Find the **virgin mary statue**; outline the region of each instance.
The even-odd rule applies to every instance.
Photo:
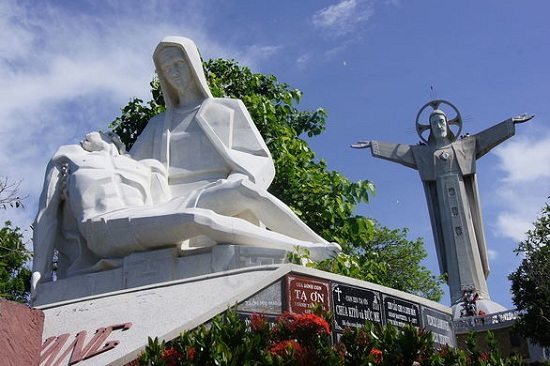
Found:
[[[33,288],[40,282],[52,279],[52,259],[56,249],[59,257],[58,278],[107,269],[119,265],[121,259],[134,252],[176,246],[184,252],[193,253],[194,249],[219,244],[232,244],[291,251],[296,247],[307,248],[313,261],[329,258],[341,251],[338,244],[328,242],[313,231],[287,206],[267,191],[275,173],[271,154],[242,102],[236,99],[213,98],[208,87],[197,48],[191,40],[181,37],[167,37],[157,46],[153,57],[166,104],[166,112],[153,117],[139,136],[128,156],[110,137],[97,133],[89,134],[81,144],[61,147],[48,166],[34,233],[35,253],[33,269]]]
[[[135,160],[154,159],[161,162],[166,169],[170,197],[185,208],[207,210],[225,218],[231,218],[231,225],[216,225],[215,229],[224,234],[214,242],[225,241],[251,245],[283,247],[306,246],[316,259],[329,257],[339,251],[339,245],[328,242],[314,232],[293,213],[290,208],[266,191],[276,174],[271,154],[241,100],[226,98],[214,98],[209,90],[198,51],[192,40],[182,37],[166,37],[156,48],[153,57],[166,105],[166,111],[151,119],[129,152]],[[245,222],[257,226],[253,230],[259,234],[249,238],[236,238],[234,228]]]

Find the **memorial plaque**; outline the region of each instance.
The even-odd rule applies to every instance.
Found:
[[[366,321],[378,323],[382,323],[381,302],[380,293],[376,291],[361,288],[337,283],[332,283],[333,312],[334,316],[334,324],[335,331],[342,331],[347,327],[354,327],[358,328],[364,325]]]
[[[289,312],[297,314],[310,313],[314,304],[318,304],[322,306],[324,310],[329,311],[330,297],[330,287],[329,282],[301,276],[287,275],[287,308]]]
[[[420,309],[418,304],[383,294],[384,311],[387,324],[391,324],[398,327],[403,327],[407,324],[410,324],[414,326],[420,326]]]
[[[278,281],[245,300],[236,307],[239,312],[259,313],[264,314],[273,314],[277,315],[282,313],[282,286],[281,281]]]
[[[422,306],[422,324],[424,328],[431,331],[434,337],[434,342],[439,345],[444,345],[446,344],[452,347],[456,347],[456,341],[452,327],[452,316],[447,314]]]

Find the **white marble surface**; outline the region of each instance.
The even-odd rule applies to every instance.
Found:
[[[184,253],[176,248],[162,249],[151,251],[133,253],[122,259],[119,267],[113,269],[78,275],[69,277],[52,282],[45,282],[38,287],[33,303],[34,307],[73,299],[81,298],[159,283],[195,277],[208,274],[236,269],[266,265],[286,264],[288,252],[284,250],[232,245],[218,245],[210,248],[198,248],[192,252],[187,249]]]
[[[213,98],[208,88],[197,48],[191,40],[181,37],[167,37],[158,45],[153,57],[167,106],[166,111],[152,118],[127,155],[117,137],[94,132],[87,135],[80,145],[61,146],[48,165],[34,230],[33,296],[36,296],[36,287],[52,280],[52,259],[57,252],[57,278],[61,279],[93,272],[112,270],[121,266],[123,258],[133,253],[171,247],[191,251],[224,243],[290,251],[297,247],[308,248],[314,261],[336,255],[340,248],[337,244],[327,242],[298,218],[290,208],[267,191],[275,173],[272,156],[241,100],[225,98]]]

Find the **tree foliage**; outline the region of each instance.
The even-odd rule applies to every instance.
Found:
[[[412,242],[407,239],[408,229],[390,229],[377,223],[373,222],[364,241],[349,246],[346,251],[337,258],[312,264],[311,266],[322,270],[341,274],[351,277],[381,284],[399,290],[404,291],[433,300],[438,301],[442,295],[441,284],[442,280],[436,277],[425,267],[418,264],[427,256],[424,246],[423,240],[419,238]]]
[[[328,365],[339,366],[408,366],[412,365],[433,366],[519,366],[524,364],[520,357],[503,358],[498,351],[494,338],[490,332],[488,336],[488,351],[480,351],[475,341],[475,336],[470,337],[465,350],[446,347],[436,347],[431,332],[409,325],[400,330],[390,324],[384,327],[368,322],[360,328],[346,328],[337,342],[331,342],[330,315],[325,313],[299,315],[286,313],[282,314],[273,324],[269,324],[263,316],[253,313],[248,320],[249,325],[236,313],[231,310],[212,319],[208,325],[202,325],[181,335],[168,343],[149,338],[148,346],[138,360],[141,365],[161,366],[196,365],[257,365],[290,366]]]
[[[341,244],[345,253],[332,263],[326,262],[323,269],[335,271],[345,268],[348,259],[355,261],[359,269],[347,272],[351,275],[428,297],[437,300],[441,297],[440,281],[430,274],[420,263],[426,254],[421,240],[407,241],[406,230],[389,230],[362,216],[355,215],[354,211],[360,202],[367,202],[374,191],[374,184],[369,181],[351,181],[338,172],[329,170],[325,161],[317,158],[303,137],[312,137],[324,132],[327,114],[322,108],[310,111],[299,110],[297,106],[302,96],[302,92],[276,80],[275,76],[256,73],[232,60],[214,59],[202,63],[212,94],[216,97],[228,97],[241,99],[246,106],[272,154],[276,169],[276,177],[268,190],[284,202],[310,227],[327,240]],[[110,128],[119,135],[129,149],[150,118],[164,110],[164,102],[158,81],[154,79],[151,83],[153,99],[146,103],[136,98],[123,108],[121,116],[111,123]]]
[[[527,239],[521,242],[515,252],[524,256],[518,269],[509,275],[512,285],[513,301],[520,313],[517,325],[522,334],[543,346],[550,346],[550,206],[547,202],[541,214],[534,224],[534,229],[527,231]]]
[[[27,302],[30,289],[30,281],[31,271],[25,266],[31,257],[31,253],[26,249],[23,241],[23,237],[18,227],[13,228],[8,220],[0,230],[0,297],[19,302]],[[3,176],[0,180],[0,208],[5,209],[9,207],[21,207],[24,197],[20,197],[19,193],[19,188],[20,182],[14,182]]]
[[[0,297],[6,298],[14,301],[23,302],[27,301],[30,288],[30,281],[31,271],[24,266],[31,259],[31,254],[25,247],[22,234],[19,228],[12,228],[11,223],[7,221],[4,226],[0,231]]]

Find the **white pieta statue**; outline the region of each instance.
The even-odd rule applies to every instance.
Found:
[[[441,100],[434,100],[423,106],[417,115],[416,130],[422,141],[419,145],[398,144],[375,141],[361,141],[351,147],[360,148],[371,147],[372,156],[392,161],[417,170],[423,183],[441,272],[447,275],[451,298],[456,310],[460,310],[457,305],[463,300],[464,293],[476,293],[478,297],[478,310],[488,313],[506,309],[490,300],[486,279],[489,273],[489,268],[479,195],[476,178],[476,161],[497,145],[514,135],[516,123],[526,122],[533,117],[524,115],[506,120],[479,133],[458,138],[462,127],[462,119],[457,108],[449,102]],[[454,118],[448,119],[440,105],[446,105],[457,114]],[[428,123],[422,123],[421,119],[425,110],[431,107]],[[428,139],[423,136],[424,131],[430,131]],[[453,132],[450,126],[458,126],[458,131]]]
[[[33,289],[40,281],[51,280],[53,252],[57,251],[57,278],[112,268],[120,258],[134,252],[176,246],[183,250],[226,243],[292,251],[295,247],[308,248],[313,260],[325,259],[338,253],[341,247],[325,240],[314,232],[283,203],[267,191],[275,172],[271,154],[240,99],[213,98],[208,88],[197,48],[191,40],[181,37],[167,37],[158,45],[153,57],[166,104],[166,112],[152,118],[127,155],[118,137],[95,132],[87,135],[80,145],[61,146],[48,166],[34,233]]]

